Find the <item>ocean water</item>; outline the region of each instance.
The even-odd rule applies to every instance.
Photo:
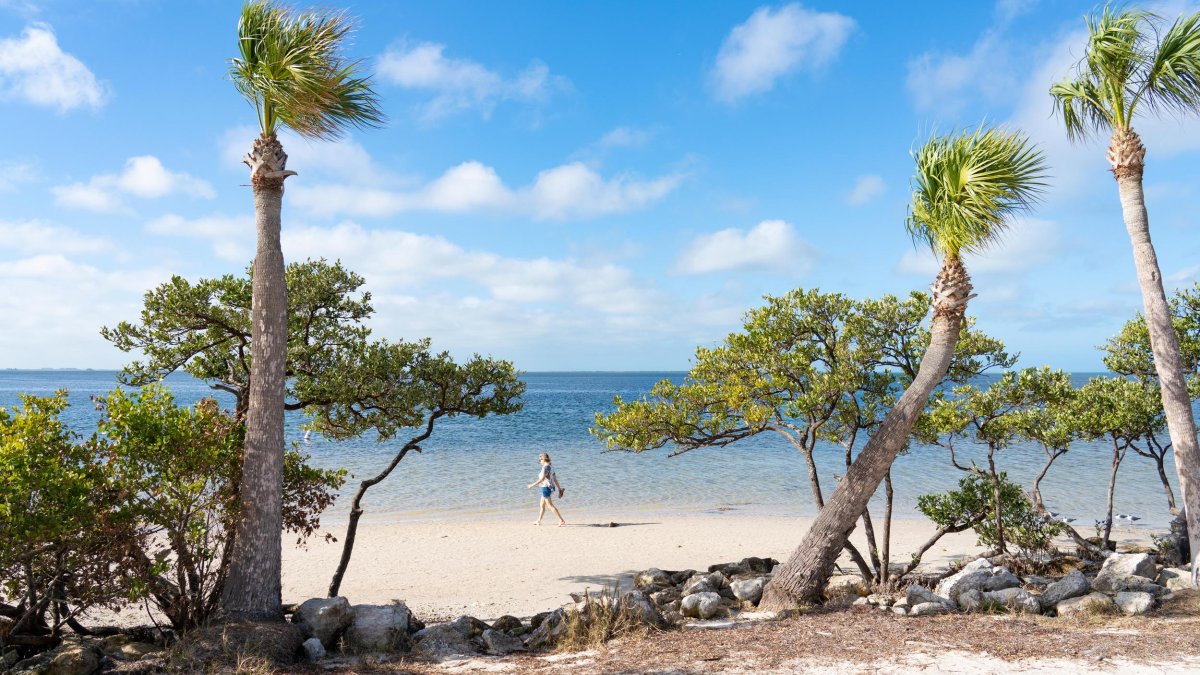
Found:
[[[704,448],[669,458],[667,449],[642,453],[608,452],[588,432],[597,411],[610,411],[615,394],[627,400],[646,394],[658,379],[682,379],[683,373],[525,373],[524,410],[505,417],[445,420],[419,453],[409,453],[387,480],[370,489],[364,501],[364,520],[382,522],[446,519],[531,518],[536,514],[537,496],[524,488],[537,477],[539,452],[549,452],[567,494],[558,503],[566,518],[577,522],[643,518],[673,514],[742,513],[773,515],[811,515],[815,513],[804,459],[784,438],[768,433],[722,448]],[[1078,520],[1074,525],[1087,535],[1103,513],[1111,453],[1110,445],[1079,442],[1054,465],[1041,487],[1048,507]],[[306,441],[301,413],[288,413],[286,434],[317,466],[346,468],[353,475],[325,519],[328,525],[343,520],[358,482],[381,471],[408,437],[377,443],[373,436],[335,443],[313,435]],[[109,371],[0,371],[0,406],[17,405],[19,392],[42,395],[68,388],[72,405],[64,417],[72,429],[85,436],[93,432],[98,414],[90,398],[116,387],[116,373]],[[964,474],[951,466],[944,448],[915,445],[893,467],[897,518],[922,518],[915,508],[917,495],[952,490]],[[1170,518],[1164,493],[1153,462],[1130,452],[1121,467],[1116,492],[1116,512],[1137,515],[1141,526],[1162,528]],[[1040,448],[1033,444],[1013,446],[998,452],[998,466],[1026,487],[1045,459]],[[230,408],[233,399],[186,375],[176,373],[165,380],[180,404],[190,404],[204,396],[213,396]],[[818,446],[817,461],[826,498],[834,491],[836,474],[844,472],[843,450],[836,445]],[[979,448],[956,448],[960,462],[983,458]],[[1077,387],[1092,374],[1073,375]],[[1174,487],[1174,464],[1167,469]]]

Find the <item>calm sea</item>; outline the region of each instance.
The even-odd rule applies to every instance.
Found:
[[[451,518],[532,518],[537,500],[525,487],[537,477],[539,452],[549,452],[567,493],[559,505],[568,519],[578,522],[672,514],[743,513],[810,516],[815,511],[803,458],[782,438],[769,433],[720,449],[700,449],[669,459],[666,449],[639,454],[606,451],[588,432],[597,411],[610,411],[614,394],[629,399],[643,395],[661,378],[680,379],[683,373],[527,373],[523,411],[509,416],[445,421],[419,454],[410,453],[387,480],[367,492],[364,520],[403,521]],[[1086,533],[1103,513],[1111,450],[1105,443],[1078,443],[1055,464],[1042,487],[1049,508],[1079,520],[1074,525]],[[80,434],[90,435],[98,415],[89,398],[116,387],[116,373],[108,371],[0,371],[0,406],[15,405],[20,393],[45,395],[63,387],[70,391],[69,425]],[[287,435],[321,467],[345,467],[353,476],[326,521],[342,520],[358,481],[378,473],[403,443],[402,439],[378,444],[372,436],[335,444],[315,435],[305,441],[304,417],[296,412],[287,418]],[[946,451],[939,447],[916,446],[898,459],[893,470],[898,517],[922,517],[914,510],[917,495],[953,489],[963,474],[950,465]],[[1116,494],[1116,512],[1140,516],[1139,526],[1164,527],[1170,516],[1153,461],[1130,453],[1121,468]],[[1020,445],[1000,451],[998,463],[1011,477],[1027,485],[1044,458],[1037,445]],[[233,399],[186,375],[176,374],[166,380],[181,405],[212,395],[230,408]],[[827,499],[844,467],[841,448],[824,444],[817,458]],[[1075,374],[1076,386],[1084,383],[1091,374]],[[969,450],[959,460],[982,456]],[[1174,466],[1167,468],[1174,485]]]

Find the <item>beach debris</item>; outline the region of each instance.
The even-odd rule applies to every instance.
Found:
[[[705,591],[687,595],[682,600],[680,612],[685,617],[704,619],[710,619],[721,614],[724,608],[721,602],[721,596],[717,593]]]
[[[292,614],[292,621],[302,627],[308,636],[317,638],[327,650],[335,648],[340,637],[350,626],[354,617],[354,611],[346,598],[341,596],[332,598],[314,598],[301,603]]]
[[[1113,607],[1113,600],[1108,595],[1098,592],[1093,592],[1087,595],[1064,600],[1057,604],[1056,610],[1059,617],[1071,616],[1075,614],[1112,611]]]
[[[316,662],[326,658],[327,652],[321,640],[316,637],[311,637],[304,641],[302,646],[309,661]]]
[[[1137,615],[1145,613],[1154,607],[1155,603],[1155,596],[1149,593],[1133,591],[1135,592],[1121,592],[1117,593],[1114,599],[1115,604],[1125,615]]]
[[[1083,573],[1079,570],[1073,570],[1059,580],[1048,585],[1042,593],[1040,600],[1043,610],[1052,609],[1064,600],[1085,595],[1091,590],[1091,584]]]
[[[346,643],[353,652],[370,652],[404,651],[410,644],[410,623],[411,613],[404,603],[398,602],[388,605],[353,605],[352,621],[345,634]]]

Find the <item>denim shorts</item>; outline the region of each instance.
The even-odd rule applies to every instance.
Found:
[[[540,487],[541,493],[541,497],[545,499],[551,498],[552,494],[552,488],[547,486]]]

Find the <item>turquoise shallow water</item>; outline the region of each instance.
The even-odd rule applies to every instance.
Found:
[[[385,521],[527,517],[536,506],[536,497],[524,487],[537,477],[537,453],[549,452],[568,495],[560,504],[568,518],[584,515],[590,519],[645,517],[675,513],[745,513],[779,515],[810,515],[815,512],[803,459],[783,438],[768,433],[721,449],[700,449],[669,459],[665,449],[641,454],[606,452],[588,432],[595,412],[610,409],[613,396],[637,398],[663,377],[680,378],[683,373],[528,373],[524,411],[506,417],[446,421],[419,454],[409,454],[387,480],[369,490],[366,501],[367,520]],[[1042,487],[1049,508],[1078,519],[1075,526],[1086,532],[1103,512],[1111,449],[1103,443],[1078,443],[1055,464]],[[14,405],[20,392],[45,395],[59,388],[69,388],[72,404],[66,419],[77,432],[91,434],[97,414],[89,398],[115,387],[115,373],[107,371],[0,371],[0,406]],[[378,473],[404,441],[376,443],[372,436],[337,444],[315,436],[305,442],[302,414],[289,414],[286,433],[321,467],[345,467],[359,480]],[[950,465],[945,449],[915,445],[893,468],[898,517],[922,517],[914,510],[917,495],[952,489],[963,474]],[[1139,526],[1164,527],[1170,516],[1153,462],[1130,453],[1122,466],[1117,487],[1116,512],[1140,516]],[[999,452],[999,466],[1026,486],[1044,459],[1038,446],[1016,446]],[[187,404],[213,394],[227,406],[233,400],[186,375],[176,374],[166,380],[180,403]],[[841,448],[826,444],[817,450],[826,497],[844,468]],[[340,520],[347,508],[348,496],[331,507],[330,520]],[[979,455],[977,449],[960,451],[960,461]],[[1075,374],[1077,386],[1091,374]],[[1167,467],[1174,485],[1174,465]],[[352,479],[345,491],[358,487]]]

